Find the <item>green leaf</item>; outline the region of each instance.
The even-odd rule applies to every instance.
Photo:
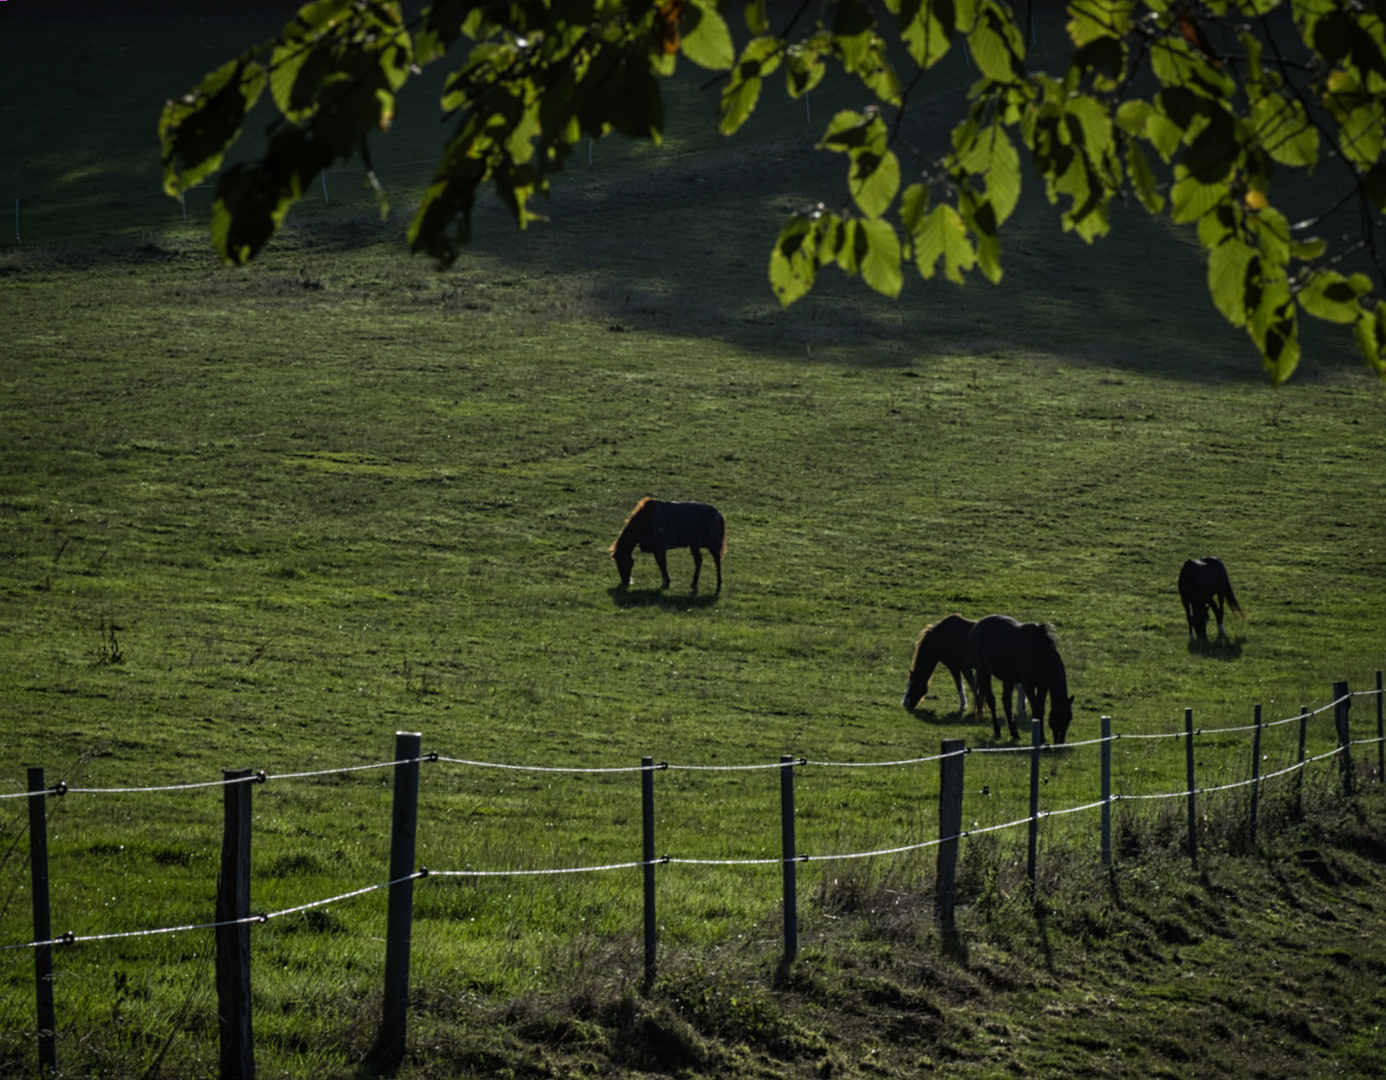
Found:
[[[850,110],[841,110],[833,116],[818,147],[841,152],[851,152],[855,150],[868,149],[884,151],[886,130],[883,122],[875,113],[865,114]]]
[[[736,62],[730,81],[723,91],[721,102],[722,113],[719,128],[723,135],[730,135],[742,126],[754,110],[758,101],[763,78],[773,72],[780,63],[780,42],[775,37],[752,38]]]
[[[1158,183],[1148,159],[1138,146],[1133,142],[1128,145],[1127,162],[1128,174],[1132,181],[1136,195],[1148,212],[1158,214],[1163,210],[1165,203],[1164,197],[1158,190]]]
[[[999,222],[1003,222],[1010,216],[1018,202],[1021,191],[1020,156],[1001,124],[993,124],[983,128],[962,124],[952,133],[958,167],[971,175],[985,178],[987,195]]]
[[[1247,217],[1257,241],[1262,255],[1273,264],[1283,267],[1289,262],[1292,252],[1292,242],[1289,223],[1281,212],[1269,206]]]
[[[813,288],[819,263],[818,250],[820,235],[820,218],[816,215],[796,215],[782,230],[771,253],[769,268],[770,285],[784,307],[788,306]]]
[[[707,69],[720,71],[730,69],[735,59],[735,50],[727,23],[710,0],[686,0],[684,11],[685,28],[682,36],[681,51],[693,62]]]
[[[1362,275],[1353,275],[1351,279],[1335,271],[1321,270],[1309,277],[1298,293],[1299,302],[1306,312],[1323,320],[1342,324],[1357,323],[1361,313],[1358,301],[1360,297],[1370,290],[1370,282]]]
[[[1181,160],[1190,173],[1205,185],[1226,180],[1241,157],[1241,151],[1236,138],[1234,121],[1231,115],[1223,108],[1214,108],[1205,113],[1209,120],[1194,138]]]
[[[788,92],[792,98],[800,98],[820,83],[826,72],[824,56],[831,53],[832,45],[831,36],[825,32],[820,32],[790,46],[784,54]]]
[[[946,276],[952,281],[962,284],[964,272],[972,269],[975,264],[975,256],[963,219],[951,205],[941,204],[923,216],[911,237],[917,265],[921,274],[926,280],[932,278],[939,260],[943,258]]]
[[[1294,241],[1291,246],[1291,252],[1294,258],[1307,262],[1315,260],[1323,256],[1327,249],[1327,241],[1321,238],[1310,238],[1300,241]]]
[[[1122,38],[1132,30],[1132,0],[1072,0],[1068,6],[1069,21],[1065,26],[1070,39],[1079,48],[1102,38]]]
[[[1212,249],[1209,255],[1207,280],[1213,302],[1228,322],[1237,327],[1245,327],[1247,322],[1247,272],[1252,260],[1257,254],[1255,248],[1237,238],[1231,238]]]
[[[199,183],[221,166],[226,152],[240,135],[247,114],[259,98],[267,83],[262,66],[242,58],[224,65],[207,76],[188,96],[166,103],[159,124],[165,193],[175,196]]]
[[[900,168],[898,160],[893,152],[887,150],[881,155],[868,150],[853,154],[849,175],[849,189],[855,203],[868,218],[879,218],[893,202],[900,185]]]
[[[1188,223],[1196,221],[1229,196],[1229,189],[1226,183],[1205,184],[1187,173],[1182,166],[1177,166],[1175,172],[1176,179],[1171,192],[1172,210],[1172,220],[1176,223]]]
[[[1004,82],[1024,78],[1024,42],[1010,12],[989,1],[981,5],[976,23],[968,36],[968,44],[971,55],[981,73],[988,78]]]
[[[898,11],[901,38],[914,61],[925,70],[931,68],[948,53],[955,26],[955,8],[953,4],[936,0],[903,0]]]
[[[858,222],[858,231],[866,240],[866,253],[860,264],[862,276],[867,285],[880,294],[893,298],[900,294],[903,283],[901,264],[901,245],[895,229],[889,222],[876,218]]]
[[[1386,378],[1386,357],[1382,356],[1386,349],[1386,304],[1378,303],[1374,309],[1363,308],[1360,312],[1354,328],[1354,334],[1360,350],[1369,366],[1375,369],[1379,376]]]
[[[770,27],[767,11],[767,0],[747,0],[743,9],[745,21],[748,30],[754,35],[763,35],[769,33]]]
[[[1251,119],[1259,142],[1276,162],[1296,168],[1307,168],[1317,163],[1319,149],[1318,132],[1310,123],[1303,106],[1298,100],[1286,99],[1278,94],[1269,94],[1257,101],[1251,111]]]
[[[929,189],[924,183],[916,183],[909,186],[902,195],[900,215],[907,236],[913,236],[928,210],[929,200]]]
[[[1247,329],[1262,355],[1264,367],[1274,384],[1278,384],[1293,373],[1300,356],[1298,337],[1297,308],[1283,267],[1268,266],[1258,255],[1249,264],[1247,274]]]

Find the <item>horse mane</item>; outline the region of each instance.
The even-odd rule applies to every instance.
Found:
[[[616,539],[608,549],[611,554],[628,554],[643,536],[648,524],[648,516],[652,513],[657,500],[650,496],[644,496],[636,505],[626,520]]]

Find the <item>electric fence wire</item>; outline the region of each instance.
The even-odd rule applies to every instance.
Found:
[[[262,924],[281,917],[353,898],[407,881],[424,878],[430,874],[425,868],[392,881],[367,886],[319,900],[267,913],[259,913],[234,919],[134,931],[86,935],[79,935],[69,932],[55,938],[12,945],[0,946],[0,952],[35,948],[160,935],[196,930],[248,924]]]
[[[70,933],[48,940],[0,946],[0,952],[50,946],[148,936],[266,921],[364,895],[406,881],[432,877],[468,877],[475,878],[530,877],[602,872],[669,864],[712,866],[747,866],[783,864],[790,862],[832,862],[894,855],[938,846],[944,843],[1025,825],[1030,822],[1087,811],[1120,801],[1177,798],[1230,790],[1284,776],[1343,753],[1347,746],[1379,743],[1380,737],[1357,740],[1264,776],[1222,785],[1155,794],[1134,795],[1114,794],[1108,798],[1072,807],[1040,811],[1012,821],[964,830],[954,836],[884,849],[822,855],[799,853],[792,856],[749,859],[714,859],[665,856],[655,859],[589,866],[519,870],[430,870],[424,867],[404,877],[284,909],[226,921],[183,925],[145,930],[80,936]],[[415,759],[405,762],[430,760],[431,756]]]
[[[63,796],[69,794],[122,794],[170,792],[229,786],[244,783],[264,783],[272,780],[295,779],[372,770],[413,763],[439,760],[436,755],[431,754],[413,758],[317,770],[272,774],[260,769],[247,776],[208,781],[152,786],[120,788],[94,788],[74,786],[61,782],[38,792],[29,791],[0,794],[0,799],[28,797],[39,795]]]

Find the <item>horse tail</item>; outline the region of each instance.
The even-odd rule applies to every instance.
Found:
[[[1222,577],[1222,586],[1225,592],[1226,603],[1237,615],[1246,616],[1236,598],[1229,578],[1224,570]]]
[[[718,511],[718,521],[721,537],[720,549],[718,552],[718,559],[725,557],[727,552],[727,533],[725,519]]]

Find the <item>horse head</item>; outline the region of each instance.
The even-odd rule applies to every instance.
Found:
[[[621,580],[621,584],[626,587],[630,586],[634,560],[634,547],[626,550],[617,549],[612,551],[611,555],[616,564]]]
[[[932,662],[921,664],[916,657],[916,662],[912,665],[908,678],[906,690],[901,704],[905,709],[913,710],[919,701],[926,694],[936,663]]]
[[[1067,732],[1073,717],[1072,705],[1075,697],[1058,695],[1053,700],[1053,705],[1049,721],[1050,727],[1055,744],[1064,745]]]

